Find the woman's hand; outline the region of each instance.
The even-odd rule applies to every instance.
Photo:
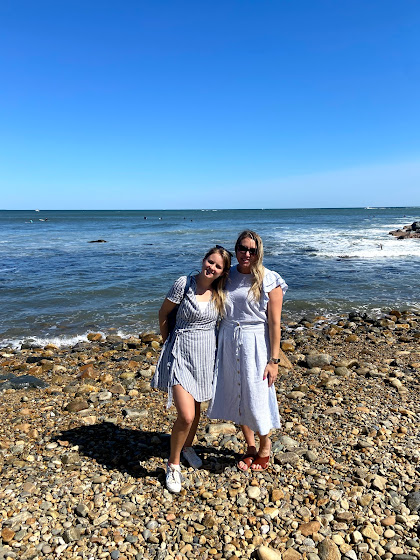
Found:
[[[268,379],[268,386],[271,387],[275,381],[277,377],[278,373],[278,365],[271,362],[269,362],[266,366],[264,371],[263,380]]]
[[[164,343],[169,335],[168,323],[167,319],[170,312],[178,305],[166,298],[163,303],[159,311],[159,320],[160,332]]]

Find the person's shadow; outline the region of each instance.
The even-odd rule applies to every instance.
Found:
[[[138,430],[131,428],[124,428],[109,422],[105,422],[89,426],[82,426],[66,430],[55,436],[52,440],[59,441],[66,441],[72,446],[77,445],[79,455],[89,457],[107,469],[115,469],[121,472],[137,478],[154,477],[164,479],[165,472],[163,468],[148,468],[147,463],[153,458],[160,457],[165,459],[169,456],[170,446],[170,437],[169,433]],[[227,449],[222,449],[200,445],[193,446],[200,456],[206,455],[203,468],[211,472],[222,472],[225,467],[233,464],[236,458],[235,454]],[[63,454],[66,454],[66,447],[63,447]]]

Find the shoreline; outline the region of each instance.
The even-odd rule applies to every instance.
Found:
[[[419,560],[420,546],[417,530],[420,507],[420,313],[390,310],[379,319],[354,313],[335,321],[320,317],[314,323],[305,318],[284,323],[282,346],[284,355],[276,388],[283,429],[274,431],[272,468],[262,473],[239,473],[235,465],[245,443],[237,425],[208,419],[203,411],[195,445],[205,464],[198,472],[183,466],[184,488],[180,495],[171,495],[165,490],[164,472],[175,409],[165,410],[166,395],[149,387],[161,346],[159,335],[148,332],[137,338],[123,339],[112,333],[105,340],[100,333],[91,333],[90,341],[62,348],[49,344],[42,348],[0,349],[0,393],[4,402],[0,410],[0,513],[1,533],[0,554],[25,560],[57,558],[89,558],[181,560],[188,558],[213,560],[249,558],[295,560],[392,560]],[[26,387],[37,378],[39,388]]]
[[[366,318],[373,322],[388,314],[393,309],[398,309],[398,305],[394,307],[387,306],[381,307],[377,306],[369,308],[364,306],[354,307],[351,311],[318,313],[313,309],[290,312],[283,310],[282,329],[283,337],[290,329],[289,325],[305,322],[315,323],[315,328],[319,328],[326,323],[337,325],[341,321],[352,315]],[[87,342],[89,333],[93,332],[91,328],[86,328],[83,333],[77,332],[69,334],[57,333],[25,335],[0,339],[0,350],[7,348],[18,350],[22,347],[42,347],[51,344],[61,348],[71,348],[80,342]],[[119,327],[109,327],[105,329],[97,329],[93,331],[102,334],[103,341],[108,336],[118,335],[123,339],[138,338],[143,333],[158,333],[157,324],[145,330],[128,328],[123,326]],[[420,316],[420,309],[412,305],[399,310],[398,313]]]

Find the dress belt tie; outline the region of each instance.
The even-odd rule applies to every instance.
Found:
[[[221,324],[221,328],[226,328],[233,329],[233,339],[235,343],[235,350],[236,358],[239,359],[239,348],[242,344],[243,340],[243,332],[264,332],[268,325],[264,322],[250,323],[235,321],[227,319],[223,319]]]

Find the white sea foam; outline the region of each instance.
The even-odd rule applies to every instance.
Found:
[[[49,344],[52,344],[60,348],[63,347],[70,347],[75,345],[79,342],[87,342],[87,333],[82,335],[66,336],[62,336],[28,337],[24,338],[3,340],[2,343],[3,346],[9,346],[13,348],[20,348],[23,343],[28,343],[35,347],[42,348]]]
[[[401,226],[383,226],[379,227],[353,230],[339,231],[335,229],[328,230],[323,228],[306,230],[286,228],[276,234],[276,238],[281,239],[281,244],[284,248],[288,245],[309,253],[313,252],[318,258],[347,258],[370,259],[391,259],[420,258],[420,240],[416,239],[399,240],[392,236],[388,235],[388,231],[392,228],[396,229]],[[273,252],[281,255],[282,250],[278,250]]]

